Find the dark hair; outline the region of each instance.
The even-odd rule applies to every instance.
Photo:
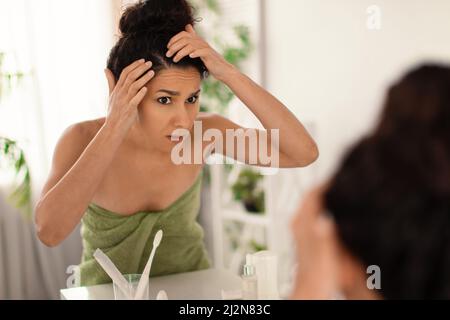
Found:
[[[202,61],[198,58],[192,59],[187,56],[177,63],[174,63],[172,58],[166,58],[167,45],[172,37],[184,30],[186,25],[190,24],[193,25],[196,21],[193,17],[193,10],[186,0],[149,0],[145,1],[141,1],[126,8],[120,20],[119,26],[121,35],[118,41],[111,51],[108,59],[107,66],[118,80],[122,70],[133,62],[142,58],[152,61],[153,64],[152,69],[156,71],[174,66],[183,68],[192,67],[196,68],[203,79],[206,69]]]
[[[344,158],[325,195],[325,206],[335,219],[339,236],[345,247],[366,266],[377,265],[381,268],[381,294],[388,299],[450,299],[450,83],[450,68],[436,65],[424,65],[410,72],[389,90],[380,122],[373,133],[360,141]]]

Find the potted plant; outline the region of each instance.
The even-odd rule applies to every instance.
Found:
[[[0,169],[13,170],[16,178],[16,187],[10,195],[8,199],[11,203],[13,205],[24,213],[27,217],[31,217],[31,186],[30,171],[23,151],[19,146],[17,142],[6,137],[0,136]],[[0,52],[0,102],[13,88],[14,84],[19,82],[24,77],[24,73],[20,72],[10,73],[12,72],[4,72],[3,67],[3,63],[5,56],[5,52]]]
[[[239,174],[237,179],[231,187],[234,199],[241,202],[244,206],[247,211],[253,213],[263,213],[265,210],[265,196],[264,191],[261,185],[263,181],[263,175],[257,171],[251,168],[244,168]]]

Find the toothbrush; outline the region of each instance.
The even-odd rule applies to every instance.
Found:
[[[116,282],[120,289],[125,294],[128,299],[131,299],[130,294],[128,291],[128,284],[125,278],[106,254],[105,254],[99,249],[97,249],[93,256],[112,280]]]
[[[166,291],[162,290],[161,289],[157,295],[156,300],[168,300],[168,297]]]
[[[160,243],[163,236],[163,232],[164,231],[160,230],[156,233],[154,240],[153,241],[153,247],[147,263],[143,272],[137,288],[135,298],[136,300],[141,299],[142,299],[144,295],[144,291],[146,283],[147,282],[149,281],[149,278],[151,267],[155,252]]]

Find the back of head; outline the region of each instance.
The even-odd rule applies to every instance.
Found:
[[[446,137],[450,139],[450,128],[449,124],[450,114],[450,67],[434,64],[426,64],[413,69],[389,89],[386,99],[380,123],[375,133],[377,136],[392,136],[396,134],[407,135],[414,135],[415,137],[424,136]]]
[[[175,64],[171,59],[166,57],[167,45],[172,37],[184,30],[187,24],[194,25],[195,21],[193,14],[193,10],[186,0],[142,0],[128,7],[127,7],[122,16],[119,23],[119,28],[121,33],[120,38],[111,51],[108,61],[108,67],[117,79],[119,78],[122,70],[133,62],[143,58],[147,60],[152,61],[153,65],[152,69],[156,71],[174,66],[183,68],[190,67],[196,68],[202,77],[206,69],[200,58],[193,59],[186,57]]]
[[[380,123],[374,133],[361,141],[347,154],[333,179],[325,196],[325,207],[335,218],[339,236],[345,247],[366,266],[377,265],[381,268],[381,293],[385,298],[392,299],[450,298],[450,202],[450,68],[431,65],[418,68],[409,73],[389,91]]]

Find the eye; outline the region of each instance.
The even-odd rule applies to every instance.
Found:
[[[190,104],[195,104],[198,100],[199,96],[193,96],[191,97],[186,101]]]
[[[162,98],[158,98],[157,100],[160,104],[167,105],[171,103],[171,98],[169,97],[160,97]]]

